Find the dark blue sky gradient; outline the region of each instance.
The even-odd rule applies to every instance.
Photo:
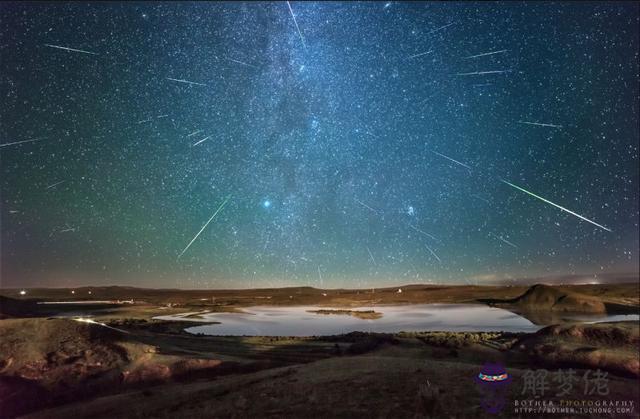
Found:
[[[638,4],[629,3],[453,3],[329,3],[291,2],[300,34],[286,3],[127,3],[1,3],[0,82],[2,93],[0,144],[45,137],[39,141],[0,147],[2,286],[74,286],[82,284],[123,284],[153,287],[260,287],[290,285],[360,287],[407,283],[487,283],[531,276],[638,272]],[[612,230],[605,230],[505,184],[502,178]],[[185,252],[185,248],[228,195],[230,200]],[[82,50],[93,54],[53,48],[46,44]]]

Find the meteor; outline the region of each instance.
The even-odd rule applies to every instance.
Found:
[[[204,131],[202,130],[197,130],[187,135],[187,137],[190,137],[200,133]]]
[[[512,247],[517,248],[518,248],[518,246],[514,244],[506,239],[505,239],[501,236],[495,235],[497,234],[489,233],[499,240]]]
[[[564,126],[560,125],[545,123],[532,122],[524,121],[518,121],[518,123],[522,124],[526,124],[530,125],[546,127],[558,128],[562,128]]]
[[[491,202],[484,198],[476,194],[472,194],[471,196],[476,198],[488,204],[491,204]]]
[[[295,25],[300,38],[303,46],[306,51],[306,45],[303,36],[299,27],[296,19],[292,9],[289,1],[286,1],[287,4],[291,15],[293,19]]]
[[[376,213],[377,214],[379,214],[379,212],[361,201],[356,198],[354,198],[355,201],[366,208]]]
[[[228,196],[222,203],[207,222],[206,222],[200,230],[183,250],[178,256],[178,259],[184,254],[198,237],[204,230],[208,225],[216,216],[222,209],[226,204],[230,198],[230,196]]]
[[[475,55],[464,57],[464,59],[469,59],[474,58],[491,55],[507,52],[509,50],[506,49],[502,50],[483,53]]]
[[[410,224],[407,224],[409,227],[415,231],[420,233],[434,240],[439,241],[440,241],[439,239],[432,235]]]
[[[493,74],[500,74],[510,72],[513,70],[491,70],[489,71],[480,71],[464,73],[456,73],[457,76],[478,75]]]
[[[66,47],[48,44],[43,44],[48,47],[53,48],[64,50],[72,52],[76,52],[94,55],[100,55],[98,54],[93,52],[77,49]]]
[[[429,50],[429,51],[424,52],[407,57],[407,59],[411,59],[419,57],[430,53],[434,51],[433,50]]]
[[[206,84],[194,82],[182,79],[168,78],[165,79],[176,82],[188,84],[193,85],[204,86],[204,87],[208,86]]]
[[[255,68],[259,68],[254,65],[248,63],[235,59],[227,57],[228,60],[242,65],[251,67]]]
[[[431,34],[437,32],[450,26],[454,24],[456,22],[453,22],[448,24],[435,29],[427,33],[427,34]]]
[[[374,257],[372,253],[368,247],[367,245],[366,249],[374,265],[376,265],[376,262]]]
[[[457,164],[467,168],[467,169],[472,170],[469,166],[456,160],[435,151],[431,151],[434,153]]]
[[[518,190],[536,198],[557,208],[592,224],[598,227],[607,231],[612,232],[612,230],[595,222],[572,211],[559,205],[554,203],[527,190],[509,182],[503,179],[499,179],[504,183]]]
[[[58,185],[63,183],[64,182],[66,181],[64,180],[60,180],[62,181],[59,181],[47,186],[45,189],[49,189],[53,188]]]
[[[212,137],[210,136],[208,136],[203,139],[198,141],[192,145],[193,146],[191,147],[196,146],[205,141],[209,139],[210,138]]]
[[[7,146],[13,145],[17,145],[19,144],[33,142],[40,141],[47,138],[48,137],[41,137],[33,139],[19,141],[1,144],[0,143],[0,148]]]
[[[438,256],[430,247],[425,244],[425,246],[429,251],[438,261],[438,262],[442,262],[440,258]]]

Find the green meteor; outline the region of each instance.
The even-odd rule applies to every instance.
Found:
[[[552,202],[529,191],[526,190],[505,180],[501,179],[502,182],[516,189],[534,197],[544,202],[554,206],[585,221],[586,221],[598,227],[607,231],[612,232],[612,230],[595,222],[584,217],[570,210]]]

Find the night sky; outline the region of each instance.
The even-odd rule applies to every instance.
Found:
[[[554,275],[596,275],[638,271],[638,97],[639,5],[632,3],[410,3],[394,2],[354,3],[125,3],[2,3],[0,7],[1,283],[3,287],[64,286],[120,284],[150,287],[268,287],[272,286],[361,287],[414,283],[489,283],[523,277]]]

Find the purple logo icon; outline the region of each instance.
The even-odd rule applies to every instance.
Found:
[[[511,377],[506,371],[505,366],[499,363],[494,364],[486,362],[474,380],[481,394],[481,406],[487,412],[493,414],[499,413],[506,406],[506,398],[508,386],[511,382]]]

